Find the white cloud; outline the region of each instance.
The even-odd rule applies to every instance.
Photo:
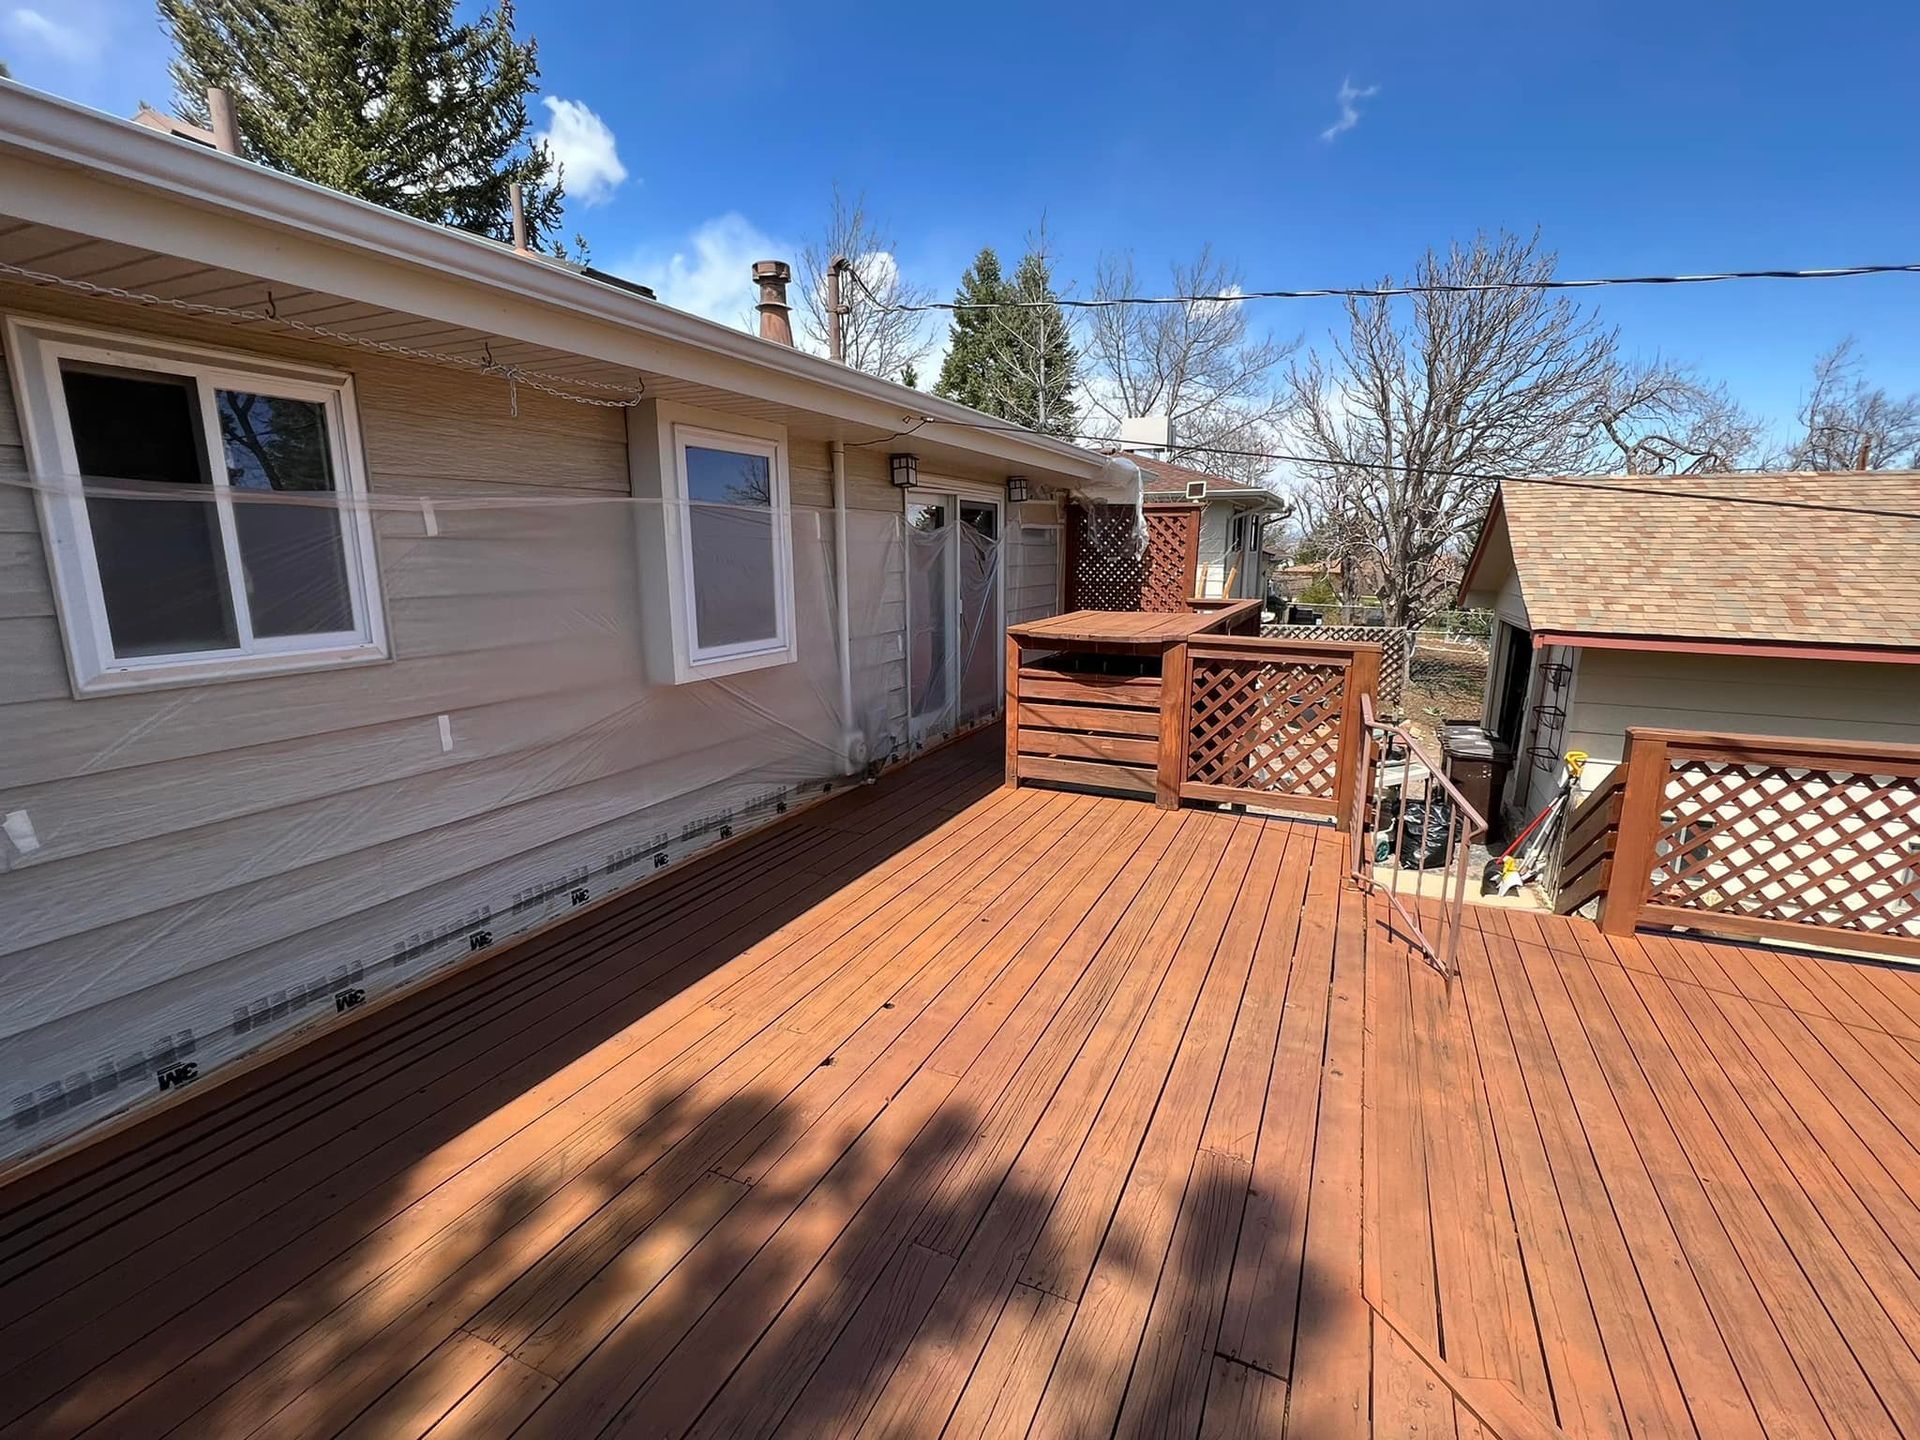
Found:
[[[581,102],[549,96],[541,100],[551,116],[548,128],[537,137],[548,146],[561,167],[563,184],[568,197],[590,206],[605,202],[628,177],[628,171],[618,157],[615,135],[601,117]]]
[[[664,256],[643,251],[616,268],[617,273],[651,287],[665,304],[730,325],[753,329],[753,304],[758,297],[751,279],[751,264],[762,259],[790,259],[797,255],[797,248],[770,237],[736,211],[705,221],[690,234],[685,245]]]
[[[5,23],[6,32],[28,45],[40,49],[54,58],[73,64],[86,64],[98,58],[103,48],[104,35],[100,27],[63,24],[31,8],[16,8],[7,15]]]
[[[1359,122],[1361,115],[1357,102],[1372,98],[1379,93],[1379,85],[1355,87],[1349,78],[1344,79],[1336,96],[1341,112],[1336,122],[1320,133],[1323,141],[1331,142],[1340,135],[1354,128]]]

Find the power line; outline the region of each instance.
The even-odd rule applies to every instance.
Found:
[[[1694,499],[1784,509],[1920,521],[1920,512],[1873,506],[1852,506],[1774,496],[1736,495],[1698,490],[1623,484],[1611,480],[1517,475],[1498,471],[1444,469],[1376,461],[1337,461],[1283,452],[1210,446],[1189,445],[1168,447],[1182,453],[1265,460],[1325,467],[1384,471],[1493,483],[1504,483],[1615,494],[1638,494],[1660,499]],[[921,422],[1000,433],[1036,435],[1025,427],[927,417]],[[1073,434],[1049,437],[1076,440],[1108,440],[1112,437]],[[1761,475],[1779,472],[1748,470],[1723,473]],[[1855,474],[1877,472],[1833,472]]]
[[[1920,262],[1821,268],[1730,271],[1709,273],[1556,279],[1441,282],[1397,285],[1251,290],[1216,293],[1082,298],[1058,297],[1030,300],[969,301],[936,301],[906,304],[883,301],[851,265],[846,271],[874,307],[884,313],[963,312],[1008,309],[1025,310],[1052,307],[1092,310],[1138,305],[1153,306],[1238,303],[1257,300],[1374,299],[1433,294],[1472,294],[1522,290],[1559,291],[1617,287],[1696,285],[1755,280],[1826,280],[1897,274],[1920,274]]]

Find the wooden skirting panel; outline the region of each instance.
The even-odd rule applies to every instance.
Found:
[[[1121,677],[1092,674],[1073,674],[1049,670],[1022,670],[1020,677],[1020,694],[1023,700],[1057,701],[1127,707],[1157,712],[1160,704],[1161,687],[1158,676]]]
[[[1034,728],[1157,738],[1159,726],[1157,714],[1153,711],[1113,706],[1038,704],[1021,704],[1018,711],[1021,729]]]
[[[1113,676],[1023,665],[1018,670],[1017,727],[1014,740],[1015,772],[1020,780],[1103,790],[1152,799],[1158,762],[1162,683],[1158,676]]]
[[[1343,812],[1335,799],[1282,792],[1268,792],[1246,788],[1187,781],[1180,786],[1180,798],[1208,803],[1236,805],[1321,816],[1337,817]]]
[[[1020,779],[1109,790],[1151,797],[1154,792],[1155,773],[1152,767],[1142,767],[1022,754],[1019,761]]]

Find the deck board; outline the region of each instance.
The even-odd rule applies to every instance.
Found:
[[[1345,843],[1327,826],[998,785],[1003,750],[992,733],[969,739],[655,878],[0,1188],[0,1434],[503,1436],[1439,1436],[1920,1435],[1920,973],[1906,968],[1673,936],[1603,937],[1584,921],[1470,907],[1451,983],[1406,950],[1382,905],[1347,882]]]

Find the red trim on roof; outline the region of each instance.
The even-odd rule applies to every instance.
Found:
[[[1534,649],[1556,644],[1576,648],[1638,650],[1660,653],[1679,653],[1920,665],[1920,648],[1842,646],[1774,641],[1752,641],[1537,630],[1533,632]]]

